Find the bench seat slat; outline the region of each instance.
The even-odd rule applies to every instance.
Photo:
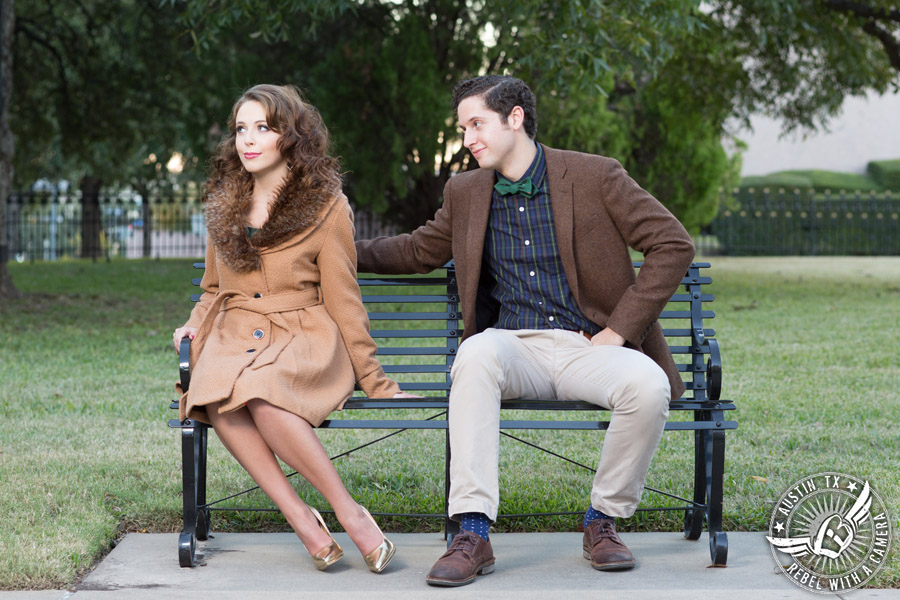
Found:
[[[374,353],[380,356],[451,356],[457,353],[451,348],[444,348],[440,347],[430,348],[393,348],[381,347]]]
[[[663,334],[667,337],[691,337],[694,332],[690,329],[677,329],[663,328]],[[715,330],[710,328],[704,328],[703,331],[704,337],[715,337]]]
[[[670,298],[669,302],[690,302],[694,300],[691,294],[679,294],[676,293]],[[714,301],[714,294],[701,294],[700,300],[704,302],[710,302]]]
[[[447,364],[435,365],[410,365],[383,365],[383,369],[385,373],[450,373],[450,368]]]
[[[461,317],[460,313],[440,312],[370,312],[369,317],[370,321],[383,320],[441,320],[443,321],[457,319]]]
[[[359,278],[357,283],[361,286],[368,286],[372,287],[381,286],[408,286],[412,285],[419,286],[426,286],[430,285],[447,286],[447,279],[439,277],[423,277],[391,278],[379,277],[377,278]]]
[[[351,397],[344,406],[344,410],[365,409],[380,409],[395,408],[410,409],[429,408],[447,408],[449,400],[447,395],[442,396],[431,396],[415,399],[385,399],[361,397]],[[505,400],[501,402],[501,410],[510,410],[593,411],[604,411],[608,410],[597,405],[582,401],[558,401],[523,399]],[[669,406],[670,410],[690,411],[697,410],[719,410],[723,411],[736,410],[736,406],[729,402],[712,402],[708,401],[700,402],[685,399],[672,402]]]
[[[394,338],[398,337],[407,338],[441,338],[454,337],[459,330],[449,329],[378,329],[371,329],[370,336],[374,338]]]
[[[380,295],[376,296],[370,295],[363,295],[362,299],[364,303],[440,303],[455,302],[459,300],[453,295],[414,295],[398,294],[396,295]]]
[[[384,347],[379,347],[375,353],[380,356],[446,356],[456,354],[452,348],[442,347],[417,347],[413,348],[407,347],[402,348]]]
[[[691,311],[687,310],[664,310],[660,315],[660,319],[688,319],[692,317]],[[710,318],[714,318],[715,314],[713,310],[701,310],[701,316],[705,319]]]
[[[447,421],[438,419],[428,420],[400,420],[396,419],[374,420],[367,419],[351,420],[334,420],[330,419],[323,422],[319,427],[323,429],[419,429],[440,430],[447,429]],[[500,420],[500,429],[527,430],[607,430],[609,425],[609,421],[547,421],[525,420]],[[737,428],[737,421],[668,421],[665,426],[666,430],[692,431],[705,430],[732,430]]]

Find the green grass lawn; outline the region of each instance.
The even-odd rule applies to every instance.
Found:
[[[70,584],[104,554],[122,531],[174,532],[181,529],[179,433],[166,427],[176,372],[170,334],[187,317],[191,260],[162,261],[68,262],[9,266],[24,298],[0,305],[0,523],[0,589],[59,588]],[[875,581],[879,587],[900,587],[897,534],[900,527],[900,443],[896,430],[900,360],[896,351],[900,300],[900,258],[714,258],[713,267],[716,318],[712,322],[723,349],[724,398],[737,402],[739,429],[727,435],[725,529],[764,530],[772,504],[789,485],[807,474],[839,470],[868,479],[892,510],[895,541],[890,562]],[[375,512],[442,512],[443,432],[408,432],[336,463],[352,494]],[[501,443],[502,513],[586,509],[591,475],[503,439]],[[647,485],[689,495],[690,433],[667,432],[652,467]],[[517,432],[519,436],[572,453],[579,461],[595,465],[601,440],[593,434],[562,432]],[[211,493],[214,498],[243,489],[252,483],[211,435]],[[213,513],[214,530],[287,529],[280,515],[269,513]],[[680,530],[680,514],[642,513],[621,523],[624,530]],[[573,530],[577,519],[563,517],[499,522],[500,530]],[[332,454],[382,434],[375,431],[321,431],[323,442]],[[438,529],[437,522],[398,519],[386,522],[386,530],[398,531]],[[301,481],[295,482],[303,498],[323,508],[321,497]],[[257,492],[238,500],[241,506],[269,505]]]

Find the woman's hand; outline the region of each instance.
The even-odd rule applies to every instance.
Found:
[[[404,392],[400,391],[402,392],[395,393],[392,397],[396,399],[399,398],[423,398],[423,396],[415,395]]]
[[[186,336],[193,340],[197,332],[198,332],[198,328],[192,327],[180,327],[175,330],[173,334],[173,341],[176,352],[180,351],[179,350],[180,344],[182,340]]]

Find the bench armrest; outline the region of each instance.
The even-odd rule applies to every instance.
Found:
[[[190,347],[191,341],[189,337],[185,336],[181,341],[179,349],[179,374],[182,392],[188,391],[190,380]]]
[[[722,377],[722,369],[721,356],[717,340],[709,338],[707,340],[709,347],[709,354],[707,364],[706,377],[708,390],[708,399],[713,402],[720,400]]]

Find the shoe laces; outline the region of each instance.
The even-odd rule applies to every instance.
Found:
[[[607,538],[616,540],[618,536],[615,527],[615,523],[614,519],[607,519],[601,518],[596,520],[601,522],[599,524],[596,528],[598,538]]]
[[[474,558],[475,549],[478,544],[480,538],[477,534],[470,532],[464,531],[455,535],[451,544],[444,556],[449,556],[457,552],[462,553],[470,558]]]

